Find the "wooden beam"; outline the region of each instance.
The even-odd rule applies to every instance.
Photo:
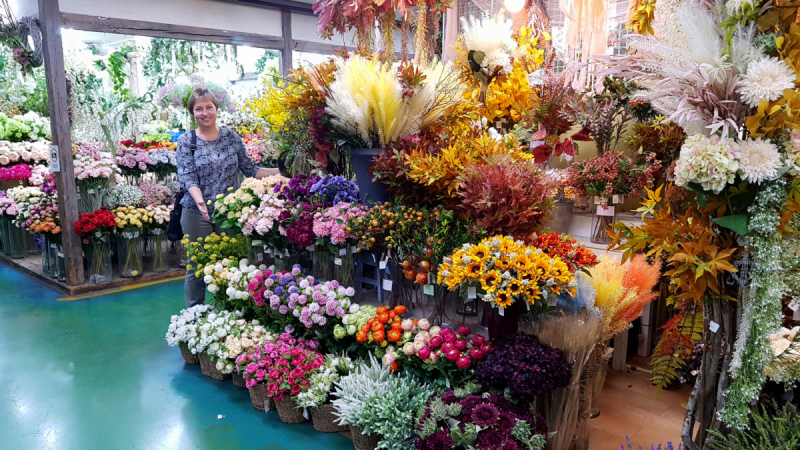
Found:
[[[95,16],[64,13],[63,18],[63,26],[69,28],[88,31],[135,35],[208,42],[224,44],[243,45],[267,49],[283,50],[286,42],[282,37],[245,33],[234,30],[224,30],[133,20],[114,18],[102,18]]]
[[[286,10],[292,12],[310,15],[314,15],[312,4],[289,0],[221,0],[226,2],[244,4],[251,6],[273,9]]]
[[[83,255],[80,237],[73,231],[73,225],[78,219],[78,205],[73,164],[67,90],[61,34],[62,19],[58,0],[39,0],[39,15],[44,46],[43,51],[48,99],[51,114],[50,119],[53,144],[57,146],[60,170],[56,175],[59,210],[59,217],[62,229],[61,233],[69,285],[75,286],[84,284]]]
[[[292,38],[292,25],[291,12],[285,10],[281,11],[282,34],[283,40],[281,74],[286,77],[293,68],[293,50],[294,42]]]
[[[356,51],[354,47],[317,42],[294,40],[293,43],[293,50],[298,52],[324,54],[332,54],[343,49],[347,51]]]

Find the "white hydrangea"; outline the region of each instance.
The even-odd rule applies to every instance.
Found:
[[[733,183],[740,167],[739,160],[739,146],[733,140],[716,136],[708,137],[701,135],[693,135],[688,137],[681,148],[680,156],[676,163],[675,173],[676,179],[675,183],[679,186],[685,186],[689,183],[694,182],[700,184],[704,190],[718,193],[722,191],[726,185]]]
[[[197,338],[198,334],[198,322],[205,317],[207,313],[213,311],[213,306],[201,304],[181,311],[180,315],[172,315],[166,338],[168,345],[175,346],[182,342],[189,344],[189,343]]]

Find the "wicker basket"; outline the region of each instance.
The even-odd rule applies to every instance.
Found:
[[[315,408],[311,408],[310,411],[312,421],[314,429],[321,432],[327,433],[342,432],[346,431],[350,428],[345,425],[339,425],[333,421],[338,418],[334,413],[335,410],[333,404],[327,403]]]
[[[216,364],[210,360],[210,358],[206,352],[199,353],[199,360],[201,367],[201,373],[206,376],[219,380],[226,380],[231,378],[231,374],[224,374],[216,368]]]
[[[304,422],[307,420],[304,416],[302,410],[297,408],[296,402],[289,397],[285,397],[284,399],[275,402],[278,412],[280,420],[285,423],[299,423]]]
[[[353,439],[354,446],[356,450],[374,450],[377,446],[380,441],[380,436],[372,434],[363,434],[364,428],[356,426],[351,426],[350,428]]]
[[[193,354],[189,348],[187,343],[183,342],[179,342],[179,347],[181,354],[184,359],[186,364],[193,365],[199,364],[200,362],[197,354]]]
[[[246,388],[246,382],[242,375],[238,373],[234,370],[231,375],[232,375],[232,381],[235,386],[239,387]]]
[[[268,401],[273,402],[273,400],[268,396],[267,391],[267,385],[262,383],[253,386],[249,391],[250,396],[252,405],[256,410],[263,411],[265,410],[265,402]],[[271,409],[275,407],[271,405]]]

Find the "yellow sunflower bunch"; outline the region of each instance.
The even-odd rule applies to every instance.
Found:
[[[137,229],[153,223],[153,219],[154,213],[143,208],[138,208],[131,206],[124,206],[114,209],[112,212],[115,216],[118,229]]]
[[[526,245],[509,237],[496,236],[485,239],[476,245],[466,244],[444,260],[439,269],[437,280],[438,284],[444,284],[450,290],[460,290],[465,291],[470,287],[475,287],[483,301],[492,302],[498,307],[503,308],[510,306],[515,300],[522,300],[532,304],[549,294],[559,295],[565,292],[574,296],[576,282],[567,265],[558,257],[552,258],[537,248]]]

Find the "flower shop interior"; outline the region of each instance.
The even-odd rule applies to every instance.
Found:
[[[0,375],[1,433],[8,448],[411,449],[709,449],[800,449],[800,265],[800,114],[793,106],[800,97],[800,3],[771,0],[206,0],[0,0]],[[204,199],[216,232],[193,240],[179,227],[186,176],[180,163],[199,124],[188,108],[196,88],[213,95],[217,126],[237,133],[239,168],[253,167],[254,178],[239,174],[224,193]],[[188,306],[189,279],[203,281],[205,303]]]

